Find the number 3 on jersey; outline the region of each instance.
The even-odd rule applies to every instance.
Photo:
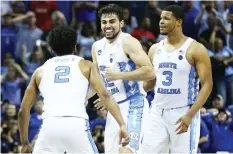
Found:
[[[54,82],[57,83],[64,83],[69,82],[69,78],[65,77],[70,74],[70,67],[68,66],[59,66],[55,68],[55,71],[57,71],[56,75],[55,73],[55,77]]]
[[[170,86],[172,83],[172,75],[173,75],[171,71],[164,71],[163,74],[164,75],[166,76],[166,81],[162,81],[162,84],[165,86]]]

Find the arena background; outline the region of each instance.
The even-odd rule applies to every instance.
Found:
[[[184,34],[204,44],[211,58],[214,83],[214,88],[208,100],[202,109],[201,134],[199,146],[199,152],[204,153],[215,153],[221,151],[233,152],[233,124],[232,120],[233,114],[233,33],[233,5],[232,1],[163,1],[119,1],[121,2],[97,1],[99,0],[87,2],[81,1],[1,1],[1,153],[18,153],[20,149],[20,144],[17,120],[17,115],[25,89],[34,70],[41,65],[48,59],[54,56],[50,51],[47,43],[47,35],[51,28],[61,25],[67,25],[77,30],[78,40],[77,42],[78,54],[88,60],[92,60],[91,53],[91,47],[94,42],[102,38],[102,34],[100,31],[100,23],[96,13],[100,7],[109,3],[115,3],[121,5],[124,9],[124,24],[123,31],[129,33],[140,41],[146,53],[147,53],[151,45],[166,37],[159,34],[159,23],[161,10],[167,5],[176,4],[182,6],[185,11],[186,17],[183,30]],[[104,129],[106,121],[106,111],[96,111],[92,103],[98,96],[94,96],[89,102],[87,109],[90,119],[90,124],[94,140],[100,152],[104,153]],[[39,95],[31,112],[31,116],[29,130],[29,138],[30,142],[34,142],[42,122],[41,118],[43,102],[43,98]],[[148,92],[147,98],[150,103],[153,99],[154,91]]]

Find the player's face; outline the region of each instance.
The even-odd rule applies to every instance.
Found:
[[[119,21],[119,19],[117,15],[112,13],[108,14],[103,14],[101,17],[101,28],[104,35],[107,39],[113,39],[118,35],[121,30],[121,29],[123,26],[123,20],[121,21]]]
[[[161,16],[160,23],[159,21],[160,30],[160,34],[165,35],[166,35],[173,31],[177,26],[177,19],[173,16],[172,12],[168,11],[162,11]]]

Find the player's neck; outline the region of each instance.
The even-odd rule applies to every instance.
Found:
[[[174,45],[178,43],[185,37],[182,32],[174,32],[172,33],[167,35],[167,42],[170,44]]]
[[[116,39],[117,41],[117,38],[121,35],[122,31],[120,31],[117,36],[113,39],[107,39],[109,44],[112,44]]]

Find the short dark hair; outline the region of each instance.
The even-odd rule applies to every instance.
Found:
[[[55,53],[56,55],[60,56],[65,55],[72,54],[72,53],[77,41],[77,34],[75,30],[70,28],[66,26],[58,26],[60,27],[53,28],[49,33],[48,38],[48,42],[50,46]]]
[[[177,19],[181,19],[182,21],[182,25],[184,23],[185,17],[184,9],[181,7],[177,5],[168,5],[170,6],[166,6],[163,10],[165,11],[169,11],[173,13],[173,17],[174,15]]]
[[[123,19],[123,11],[122,7],[116,4],[109,4],[103,7],[98,11],[98,15],[101,20],[102,13],[103,14],[116,14],[121,22]]]

